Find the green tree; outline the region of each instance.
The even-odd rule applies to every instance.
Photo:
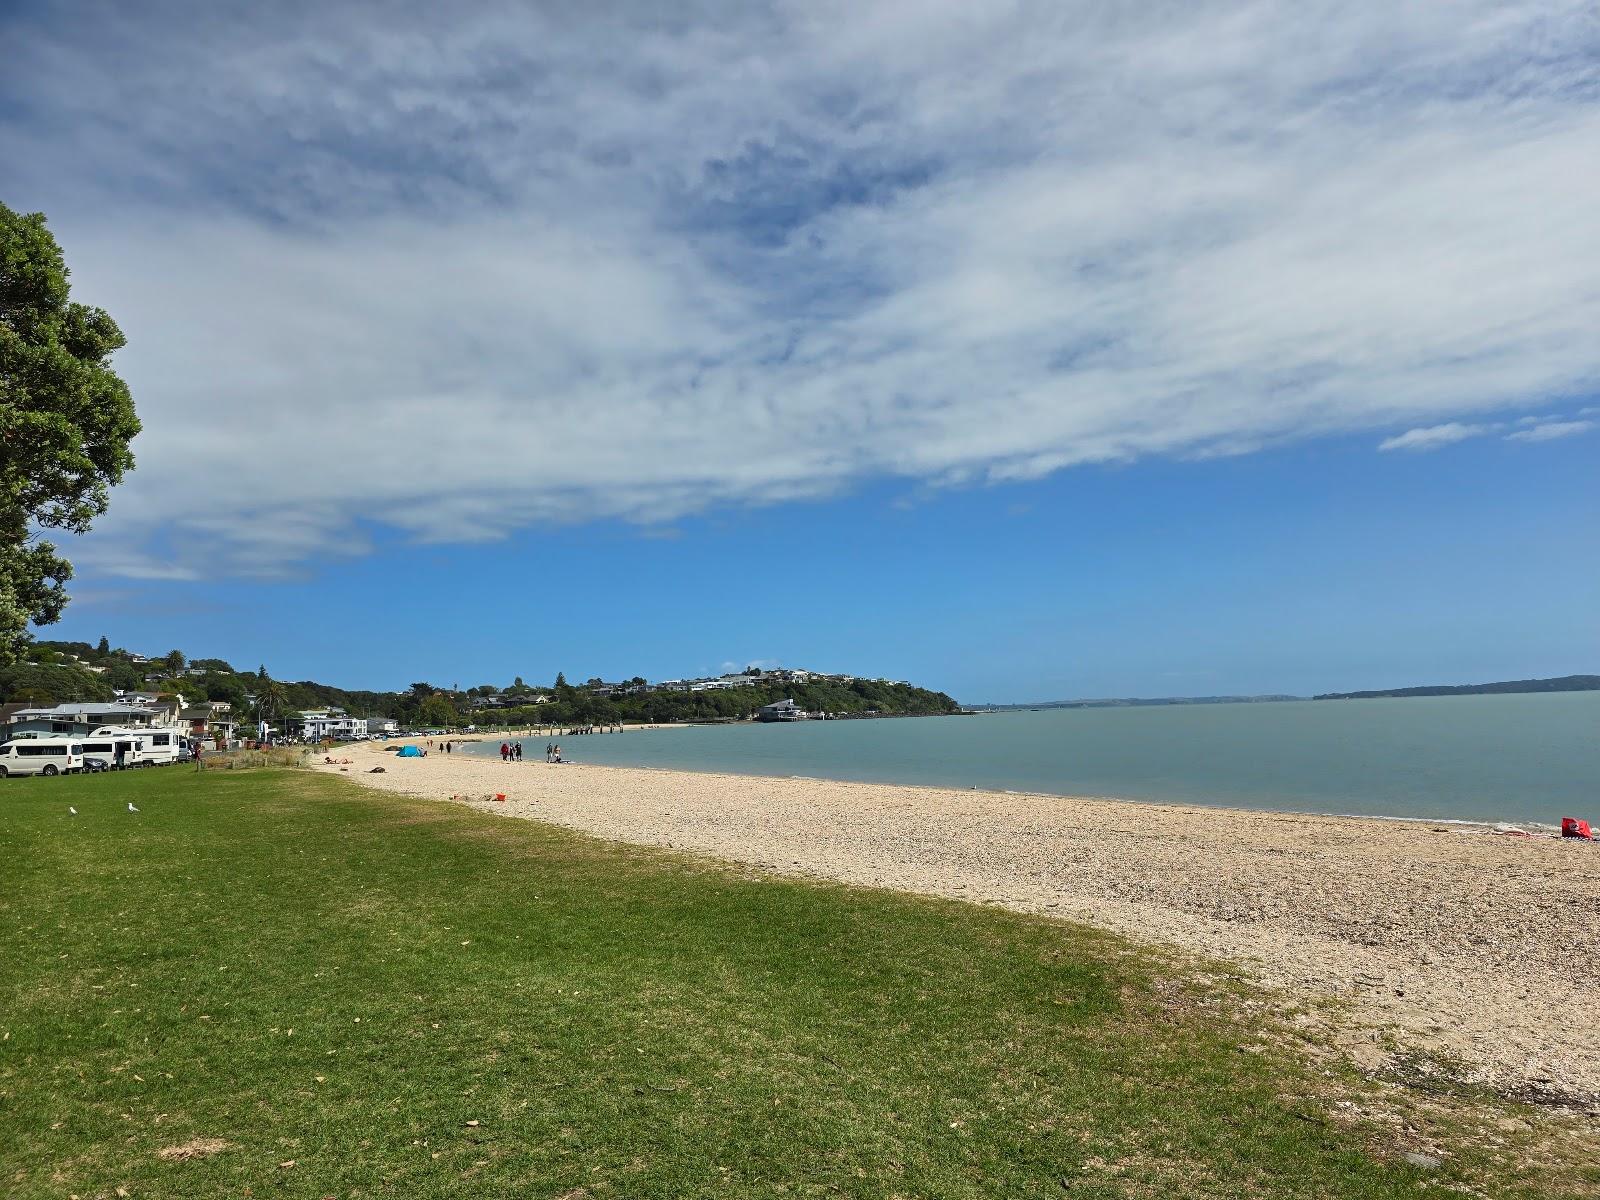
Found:
[[[28,639],[28,626],[56,622],[67,600],[65,585],[73,570],[51,542],[40,540],[39,529],[58,529],[82,534],[107,507],[109,491],[134,464],[129,444],[140,428],[128,388],[109,366],[109,357],[126,343],[121,331],[105,311],[69,301],[68,268],[42,213],[20,214],[0,203],[0,664],[13,660]]]
[[[459,724],[458,713],[444,696],[436,694],[424,698],[418,709],[417,717],[418,723],[424,726],[448,728]]]
[[[144,676],[137,668],[125,662],[119,662],[111,667],[104,677],[117,691],[131,691],[139,689],[144,681]]]
[[[179,650],[175,649],[170,651],[162,660],[163,667],[171,675],[176,675],[184,669],[187,661],[185,655]]]
[[[109,656],[111,652],[111,648],[109,642],[108,637],[102,636],[97,646],[97,654],[101,656]]]

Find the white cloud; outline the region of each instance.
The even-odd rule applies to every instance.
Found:
[[[830,495],[869,477],[902,477],[914,487],[1032,478],[1087,462],[1247,453],[1300,438],[1416,425],[1383,449],[1446,444],[1597,381],[1600,156],[1592,63],[1600,43],[1588,4],[1465,2],[1423,7],[1201,3],[1139,10],[1047,4],[949,9],[919,4],[712,6],[702,18],[549,17],[524,6],[470,5],[400,17],[363,5],[261,6],[252,17],[135,14],[57,27],[46,10],[17,19],[15,64],[0,98],[26,99],[32,119],[0,128],[0,157],[20,172],[7,203],[49,210],[83,298],[106,305],[131,337],[120,359],[146,422],[139,463],[83,555],[108,572],[281,573],[328,555],[363,552],[385,527],[432,542],[494,537],[524,525],[611,517],[662,524],[708,507]]]
[[[1385,440],[1379,444],[1379,451],[1425,451],[1432,450],[1492,432],[1491,426],[1451,422],[1429,427],[1415,428]]]
[[[1542,442],[1580,435],[1588,432],[1596,427],[1597,422],[1592,420],[1551,421],[1507,434],[1507,440],[1526,442]]]

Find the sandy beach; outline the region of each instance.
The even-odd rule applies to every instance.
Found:
[[[1519,1095],[1600,1105],[1600,1046],[1591,1029],[1600,1007],[1600,846],[1546,837],[1511,837],[1462,826],[795,779],[774,779],[443,755],[401,760],[373,743],[338,752],[350,765],[322,766],[368,786],[414,796],[455,799],[496,815],[540,820],[615,840],[695,852],[772,871],[944,896],[1080,921],[1148,943],[1234,960],[1269,988],[1339,1003],[1339,1038],[1363,1068],[1379,1072],[1419,1053],[1449,1062],[1460,1076]]]

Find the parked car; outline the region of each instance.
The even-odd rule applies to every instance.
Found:
[[[82,769],[86,773],[92,773],[110,771],[112,764],[108,759],[101,757],[93,757],[85,756]]]

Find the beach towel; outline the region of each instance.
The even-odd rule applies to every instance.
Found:
[[[1563,817],[1561,823],[1561,836],[1593,840],[1594,835],[1591,830],[1589,822],[1571,817]]]

